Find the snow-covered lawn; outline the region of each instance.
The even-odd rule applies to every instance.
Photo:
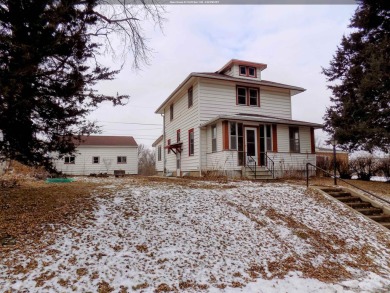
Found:
[[[4,253],[0,259],[0,291],[23,292],[124,292],[141,291],[146,292],[175,290],[190,292],[206,291],[241,292],[390,292],[390,233],[361,216],[355,214],[340,204],[321,195],[306,191],[304,187],[278,183],[233,182],[225,184],[216,182],[131,179],[105,179],[107,184],[95,192],[96,208],[94,214],[81,215],[75,222],[67,226],[55,227],[44,236],[44,244]]]

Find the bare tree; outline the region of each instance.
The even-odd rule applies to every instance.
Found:
[[[95,87],[98,82],[113,80],[123,66],[126,56],[133,56],[133,67],[139,68],[142,63],[148,63],[150,51],[143,28],[147,19],[162,28],[163,7],[151,0],[146,1],[142,0],[23,0],[1,0],[0,5],[0,130],[1,134],[0,145],[0,156],[32,166],[44,166],[48,169],[54,169],[53,160],[75,153],[75,143],[84,135],[99,133],[99,127],[88,119],[88,115],[103,102],[107,101],[117,105],[125,105],[130,96],[117,93],[103,94],[97,92]],[[121,57],[123,62],[119,68],[112,68],[113,64],[104,65],[99,58],[103,53],[111,53],[113,57]]]
[[[138,148],[138,173],[141,175],[147,175],[147,176],[156,174],[155,165],[155,151],[154,151],[144,146],[146,145],[140,144]]]

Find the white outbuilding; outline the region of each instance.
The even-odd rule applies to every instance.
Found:
[[[138,174],[138,146],[133,137],[129,136],[82,136],[80,141],[77,146],[75,155],[67,156],[62,159],[55,162],[56,169],[64,174],[75,175],[86,175],[102,173],[112,174],[116,171],[124,172],[126,174]]]

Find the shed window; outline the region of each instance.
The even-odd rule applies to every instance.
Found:
[[[75,164],[75,156],[68,156],[64,157],[64,163],[67,164]]]
[[[99,164],[100,162],[100,157],[96,156],[92,157],[92,163],[95,164]]]
[[[127,162],[127,157],[125,156],[118,156],[117,159],[117,163],[120,164],[126,164]]]

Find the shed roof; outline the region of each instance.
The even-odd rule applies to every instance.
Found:
[[[81,136],[81,138],[80,142],[75,142],[79,146],[121,146],[136,147],[138,146],[135,140],[132,136]]]

